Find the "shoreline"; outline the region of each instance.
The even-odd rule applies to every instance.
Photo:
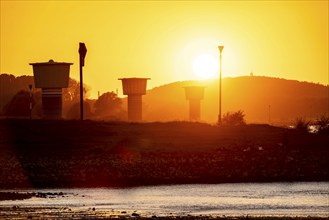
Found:
[[[255,206],[256,210],[263,210],[254,212],[253,209],[240,209],[241,202],[233,202],[231,206],[227,209],[221,209],[221,203],[225,204],[225,200],[221,202],[221,197],[218,198],[219,204],[213,202],[211,206],[206,206],[202,208],[195,208],[195,206],[186,204],[189,208],[178,209],[172,208],[165,208],[169,204],[165,203],[157,207],[146,205],[149,203],[131,203],[136,205],[118,205],[116,196],[123,194],[109,193],[105,200],[99,199],[94,200],[94,198],[100,198],[91,196],[95,192],[91,189],[91,195],[86,191],[57,189],[53,191],[45,189],[40,191],[37,189],[23,191],[21,190],[0,191],[0,219],[50,219],[140,219],[234,219],[238,220],[243,219],[252,219],[256,220],[271,219],[275,220],[316,219],[329,219],[329,215],[327,211],[321,209],[317,212],[310,206],[305,206],[307,211],[294,211],[290,213],[285,210],[270,211],[262,208],[263,206],[267,207],[268,203],[264,201],[261,206]],[[290,200],[291,205],[298,204],[298,201]],[[208,209],[214,205],[219,209]],[[142,196],[150,195],[144,192]],[[126,197],[129,201],[125,202],[130,202],[130,197]],[[172,199],[169,203],[175,202]]]
[[[87,207],[83,210],[74,210],[74,207],[52,207],[4,206],[6,199],[13,199],[16,195],[22,199],[32,197],[52,197],[59,198],[65,194],[40,194],[14,195],[16,191],[32,189],[53,189],[110,187],[117,188],[182,184],[256,183],[279,182],[329,182],[328,136],[301,132],[296,130],[276,127],[267,125],[226,126],[220,127],[207,124],[186,122],[145,123],[107,122],[90,121],[0,120],[0,190],[14,190],[13,194],[0,193],[0,219],[89,219],[224,219],[249,219],[260,220],[267,219],[280,220],[329,219],[329,216],[322,217],[312,216],[192,216],[152,216],[136,210],[136,212],[123,210],[103,211],[93,207]]]
[[[325,220],[329,219],[329,216],[299,216],[277,215],[260,216],[246,215],[175,215],[172,214],[167,216],[160,216],[149,214],[144,214],[147,212],[133,211],[125,211],[113,210],[107,211],[99,210],[96,208],[88,208],[87,206],[85,210],[74,210],[74,208],[66,207],[39,207],[23,206],[5,207],[1,206],[0,209],[0,219],[10,219],[14,218],[17,220],[22,219],[38,219],[36,220],[46,219],[50,220],[69,219],[75,220],[82,219],[131,219],[138,220],[136,219],[145,220],[160,220],[171,219],[190,220],[194,219],[199,220],[213,219],[220,220],[279,220]]]
[[[189,182],[178,182],[174,181],[169,183],[163,182],[159,183],[158,181],[153,183],[141,184],[131,184],[117,185],[113,184],[109,185],[89,186],[91,185],[83,186],[50,186],[52,187],[47,186],[43,187],[41,186],[37,186],[19,187],[21,186],[15,187],[0,187],[0,202],[1,200],[1,193],[17,193],[30,191],[47,190],[56,190],[79,189],[91,189],[98,188],[121,189],[130,189],[138,187],[152,187],[152,186],[156,187],[160,186],[187,185],[201,185],[205,184],[205,185],[228,184],[261,184],[282,183],[286,183],[290,184],[299,183],[325,183],[329,182],[327,179],[322,179],[318,180],[314,179],[312,180],[289,180],[267,181],[243,181],[229,182],[225,181],[221,182],[210,182],[206,181],[196,182],[195,181]],[[26,193],[29,194],[38,194],[39,192],[34,193]],[[44,193],[39,193],[42,194]]]

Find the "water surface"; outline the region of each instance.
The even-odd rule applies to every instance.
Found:
[[[23,192],[47,192],[56,193],[63,192],[65,197],[45,198],[34,198],[18,201],[0,201],[0,207],[17,205],[22,206],[51,207],[69,207],[75,210],[86,210],[94,207],[98,210],[111,210],[132,212],[137,211],[149,215],[165,216],[170,215],[196,215],[237,216],[246,215],[269,216],[322,216],[329,217],[329,182],[304,182],[302,183],[247,183],[225,184],[204,184],[198,185],[194,184],[186,185],[154,186],[127,188],[122,189],[104,188],[82,189],[57,189],[19,190]]]

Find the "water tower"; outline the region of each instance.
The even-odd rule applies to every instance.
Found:
[[[34,63],[30,63],[33,67],[34,80],[36,88],[42,88],[42,101],[43,117],[47,119],[58,119],[62,118],[62,88],[67,88],[69,83],[69,76],[70,66],[74,63],[56,62],[52,60],[49,60],[49,62]]]
[[[189,87],[184,87],[185,89],[185,95],[187,100],[189,100],[189,117],[190,121],[199,121],[200,119],[200,103],[201,101],[204,97],[204,88],[206,87],[198,86],[187,86]]]
[[[149,78],[119,78],[121,79],[118,79],[122,81],[123,93],[124,95],[128,95],[128,120],[131,121],[137,122],[142,121],[142,95],[146,95],[147,80],[151,79]]]

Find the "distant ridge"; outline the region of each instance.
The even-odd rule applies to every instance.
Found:
[[[222,102],[222,112],[243,110],[246,115],[246,119],[248,123],[290,124],[299,117],[307,119],[315,119],[320,116],[329,114],[329,87],[324,85],[285,79],[260,76],[241,76],[243,77],[224,78],[222,82],[223,89]],[[201,85],[206,87],[205,92],[205,97],[201,104],[201,120],[206,122],[215,123],[218,115],[218,80],[208,80],[206,81],[188,81],[176,82],[154,88],[148,91],[146,96],[143,97],[144,109],[144,120],[149,121],[159,121],[188,120],[188,102],[185,98],[184,86]]]
[[[296,119],[301,117],[307,119],[313,120],[323,115],[329,116],[329,86],[321,84],[261,76],[243,76],[239,77],[229,77],[223,79],[222,112],[243,110],[245,112],[247,123],[263,123],[277,125],[288,125],[293,123]],[[199,85],[205,86],[205,97],[201,104],[201,119],[203,122],[216,123],[218,115],[218,79],[213,80],[199,81],[186,81],[176,82],[160,86],[147,91],[147,94],[143,98],[143,121],[177,121],[188,120],[188,102],[185,98],[184,86]],[[18,77],[8,74],[0,74],[0,111],[19,90],[28,90],[28,85],[34,83],[33,76],[22,76]],[[126,99],[124,99],[123,108],[126,108]],[[107,90],[111,91],[111,87]]]

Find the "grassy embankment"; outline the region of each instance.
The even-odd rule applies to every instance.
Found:
[[[329,148],[329,136],[305,133],[294,130],[263,125],[250,125],[233,127],[229,126],[218,127],[207,124],[183,122],[155,123],[133,123],[84,121],[0,120],[0,188],[44,187],[73,187],[130,186],[156,184],[241,182],[290,181],[329,181],[329,175]]]

